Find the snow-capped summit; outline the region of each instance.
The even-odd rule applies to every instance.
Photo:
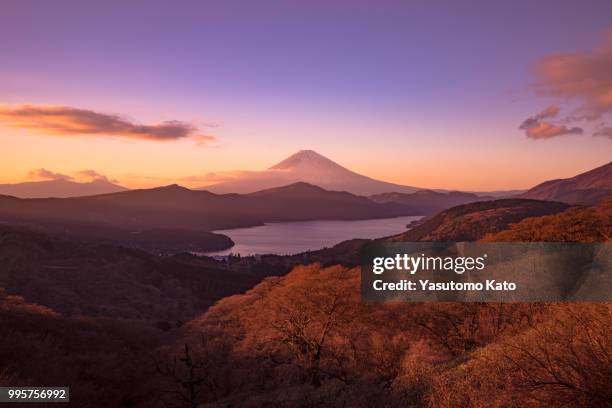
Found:
[[[268,169],[271,170],[289,170],[302,167],[317,168],[325,168],[339,170],[346,170],[346,169],[329,159],[313,150],[301,150],[273,166]]]

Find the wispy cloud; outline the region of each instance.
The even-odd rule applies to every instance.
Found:
[[[579,127],[568,127],[564,125],[557,125],[547,122],[538,122],[537,124],[530,127],[526,129],[526,134],[529,138],[536,139],[545,139],[563,135],[569,135],[574,134],[579,135],[583,133],[583,129]]]
[[[594,136],[607,137],[612,139],[612,127],[610,126],[605,126],[599,128],[595,131]]]
[[[73,177],[63,174],[54,172],[44,168],[41,168],[30,171],[28,174],[28,178],[32,179],[53,180],[73,180]]]
[[[199,146],[215,140],[214,136],[201,134],[196,126],[186,122],[174,120],[162,122],[158,124],[147,125],[135,123],[119,116],[66,106],[38,105],[23,105],[19,106],[0,106],[0,125],[30,130],[51,135],[110,136],[144,140],[161,141],[168,141],[184,139],[193,139]]]
[[[181,178],[180,181],[191,183],[214,183],[228,181],[235,179],[238,174],[242,172],[239,171],[231,171],[227,172],[219,172],[221,173],[210,172],[204,175],[196,176],[186,176]]]
[[[104,181],[108,182],[117,183],[118,181],[114,179],[109,179],[107,176],[97,172],[97,171],[90,169],[85,169],[87,170],[83,170],[76,172],[76,175],[80,178],[85,179],[89,181]]]
[[[528,137],[537,139],[553,137],[568,134],[579,134],[584,133],[582,127],[576,126],[576,122],[588,122],[599,119],[612,111],[612,31],[608,31],[601,45],[590,52],[561,53],[548,56],[537,62],[535,67],[536,81],[533,85],[533,89],[537,95],[556,98],[578,104],[578,107],[564,117],[552,122],[543,119],[556,117],[559,112],[559,107],[552,106],[539,114],[527,119],[521,124],[520,128],[526,131]],[[607,135],[607,126],[594,132],[595,136]]]
[[[71,172],[70,175],[59,173],[43,168],[31,170],[28,174],[28,178],[38,180],[55,180],[76,181],[80,182],[89,181],[87,182],[96,181],[104,181],[114,183],[119,182],[115,179],[111,179],[105,175],[91,169],[81,170],[82,171]]]

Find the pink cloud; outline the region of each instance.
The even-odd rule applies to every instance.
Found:
[[[555,97],[561,100],[577,103],[578,107],[571,113],[555,121],[549,119],[557,117],[561,110],[554,104],[542,112],[525,120],[519,128],[525,131],[527,136],[534,139],[541,139],[570,134],[581,134],[585,132],[581,126],[575,126],[576,122],[591,121],[601,118],[612,111],[612,31],[610,31],[600,46],[589,52],[560,53],[548,56],[537,62],[535,68],[536,79],[533,88],[538,96]],[[595,131],[594,136],[607,135],[607,131],[601,129]]]
[[[39,168],[31,171],[28,173],[28,177],[33,179],[56,180],[73,180],[73,177],[64,174],[58,173],[53,172],[49,170],[43,168]]]
[[[563,135],[578,134],[583,134],[583,129],[576,127],[570,128],[566,126],[562,125],[555,125],[548,122],[538,122],[537,124],[526,129],[526,133],[529,138],[536,139],[545,139]]]
[[[198,128],[189,123],[175,120],[162,122],[158,124],[147,125],[135,123],[116,115],[110,115],[89,110],[63,106],[33,105],[23,105],[18,107],[0,106],[0,124],[12,127],[31,130],[50,135],[113,136],[134,139],[158,141],[169,141],[183,139],[194,139],[199,146],[216,139],[214,136],[198,134]]]

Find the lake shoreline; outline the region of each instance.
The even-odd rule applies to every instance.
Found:
[[[314,220],[292,221],[288,222],[280,221],[267,222],[262,225],[211,231],[215,233],[227,236],[235,243],[231,247],[220,250],[197,252],[198,255],[217,257],[225,257],[231,254],[244,256],[269,254],[276,255],[293,255],[303,252],[318,250],[326,247],[330,247],[340,242],[356,238],[367,239],[374,239],[401,233],[407,230],[409,225],[423,218],[422,216],[401,216],[386,218],[372,218],[356,220]]]

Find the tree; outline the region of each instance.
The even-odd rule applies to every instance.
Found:
[[[197,356],[186,342],[179,355],[175,355],[170,361],[163,361],[158,358],[155,362],[155,366],[157,373],[170,382],[171,389],[162,390],[163,393],[171,395],[173,398],[166,405],[170,407],[183,407],[196,408],[205,398],[207,392],[213,391],[216,387],[214,379],[214,375],[211,375],[211,362],[201,355]]]

